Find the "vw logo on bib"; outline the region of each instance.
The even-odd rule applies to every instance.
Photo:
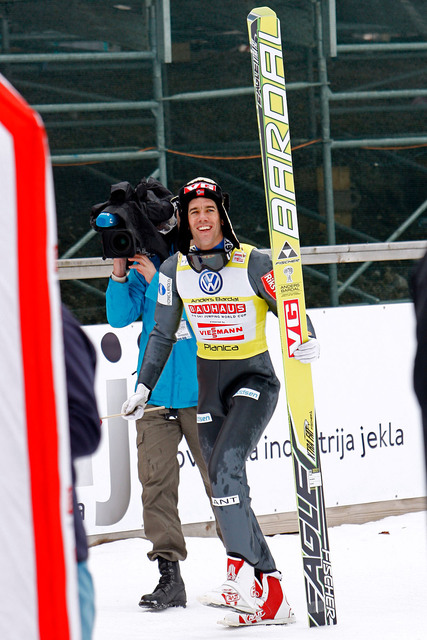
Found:
[[[204,271],[199,278],[199,285],[202,291],[206,294],[214,294],[218,293],[221,289],[223,284],[221,275],[219,273],[210,271]]]

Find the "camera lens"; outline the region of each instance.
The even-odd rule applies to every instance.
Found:
[[[101,238],[103,249],[103,253],[105,257],[116,258],[122,258],[135,256],[136,251],[136,247],[134,235],[129,229],[105,229],[101,234]]]
[[[131,249],[133,245],[132,239],[126,231],[117,231],[112,235],[111,242],[111,246],[114,251],[118,254],[123,255],[128,254]]]

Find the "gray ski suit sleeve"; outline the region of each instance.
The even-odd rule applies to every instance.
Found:
[[[176,289],[176,275],[178,254],[175,254],[162,263],[159,272],[159,289],[165,281],[171,294],[167,299],[167,304],[161,303],[163,298],[159,296],[156,306],[154,327],[151,333],[145,351],[137,383],[142,383],[152,391],[155,387],[177,339],[176,334],[179,327],[183,309],[183,304]]]

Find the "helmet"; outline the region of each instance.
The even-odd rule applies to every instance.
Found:
[[[228,239],[232,244],[234,248],[238,248],[240,245],[232,227],[228,214],[230,202],[228,193],[223,193],[221,187],[214,181],[208,178],[198,177],[185,184],[179,191],[178,197],[175,200],[180,216],[180,223],[178,235],[178,249],[182,254],[187,255],[189,251],[191,240],[191,234],[189,229],[188,216],[188,208],[191,200],[198,197],[203,197],[211,199],[216,203],[223,225],[222,229],[224,237]]]

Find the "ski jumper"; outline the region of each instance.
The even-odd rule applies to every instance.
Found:
[[[273,289],[268,284],[271,280],[272,263],[268,255],[248,245],[241,245],[240,249],[234,249],[226,266],[218,272],[204,270],[197,274],[189,265],[186,257],[179,253],[165,261],[160,269],[158,302],[156,310],[156,324],[150,336],[138,381],[153,389],[174,342],[174,334],[184,308],[196,338],[198,347],[197,368],[199,386],[198,417],[200,446],[208,468],[215,514],[220,526],[227,553],[243,558],[256,568],[264,572],[276,571],[275,563],[252,509],[245,467],[246,460],[257,444],[276,407],[280,385],[275,373],[268,353],[265,332],[265,320],[268,309],[278,314]]]

